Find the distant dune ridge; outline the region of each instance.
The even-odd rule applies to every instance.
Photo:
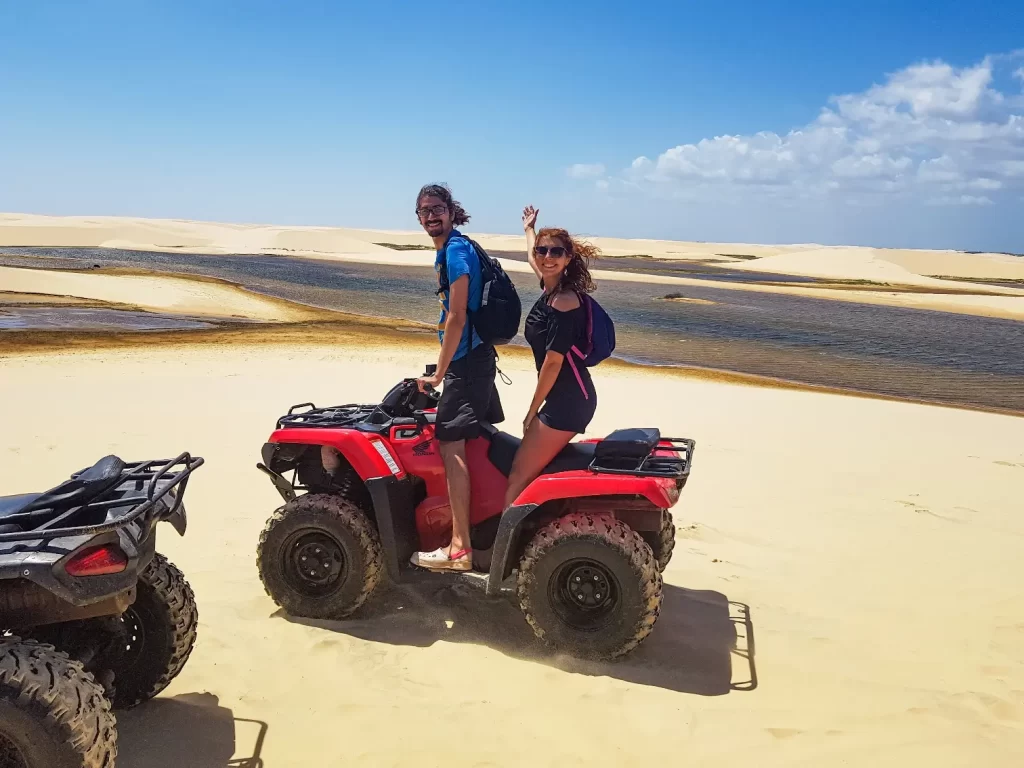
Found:
[[[417,253],[397,250],[377,243],[385,242],[400,245],[430,244],[423,232],[351,229],[332,227],[258,225],[120,217],[62,217],[0,212],[0,245],[83,246],[133,249],[186,250],[202,253],[259,253],[279,251],[298,255],[335,256],[374,256],[386,263],[409,264]],[[956,277],[1024,280],[1024,258],[1005,254],[931,250],[885,249],[808,244],[770,245],[589,237],[608,256],[645,256],[654,258],[727,262],[733,267],[793,274],[858,279],[886,279],[907,283],[915,278],[938,274]],[[473,234],[483,246],[497,250],[516,250],[525,247],[522,235]],[[431,254],[419,254],[421,261],[430,262]]]

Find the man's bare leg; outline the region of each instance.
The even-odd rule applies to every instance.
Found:
[[[471,491],[470,480],[464,440],[450,442],[439,442],[440,450],[445,469],[453,522],[452,538],[448,556],[470,547],[470,513]]]
[[[321,446],[321,455],[322,465],[327,474],[333,476],[337,470],[341,465],[340,453],[335,448],[328,446]]]

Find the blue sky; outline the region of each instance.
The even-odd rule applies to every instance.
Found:
[[[1024,116],[1024,21],[1021,3],[906,2],[810,3],[570,2],[541,4],[460,2],[185,2],[0,0],[0,210],[59,214],[112,214],[231,221],[411,229],[414,191],[425,181],[447,181],[474,217],[470,229],[513,233],[525,203],[541,207],[543,221],[590,234],[731,241],[836,243],[1024,251]]]

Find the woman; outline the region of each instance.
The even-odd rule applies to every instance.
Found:
[[[533,351],[538,372],[537,386],[527,415],[523,423],[524,437],[511,469],[505,503],[507,508],[575,435],[585,432],[596,410],[596,392],[587,368],[579,364],[579,358],[566,358],[572,348],[585,349],[586,310],[581,303],[581,295],[596,289],[588,268],[590,259],[600,254],[595,246],[573,239],[564,229],[546,228],[534,231],[538,212],[532,205],[524,208],[523,223],[527,241],[528,260],[540,282],[542,293],[528,315],[525,324],[525,337]]]

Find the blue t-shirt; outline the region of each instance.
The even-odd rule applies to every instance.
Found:
[[[471,312],[479,309],[482,298],[482,278],[479,258],[472,246],[457,230],[453,229],[446,244],[448,247],[437,251],[435,270],[440,284],[440,272],[442,261],[446,256],[448,284],[452,284],[463,275],[469,275],[468,308]],[[472,327],[472,323],[468,319],[453,360],[458,360],[480,344],[481,340]],[[449,308],[449,297],[447,291],[442,291],[439,295],[441,306],[438,328],[439,340],[443,343],[445,326]]]

